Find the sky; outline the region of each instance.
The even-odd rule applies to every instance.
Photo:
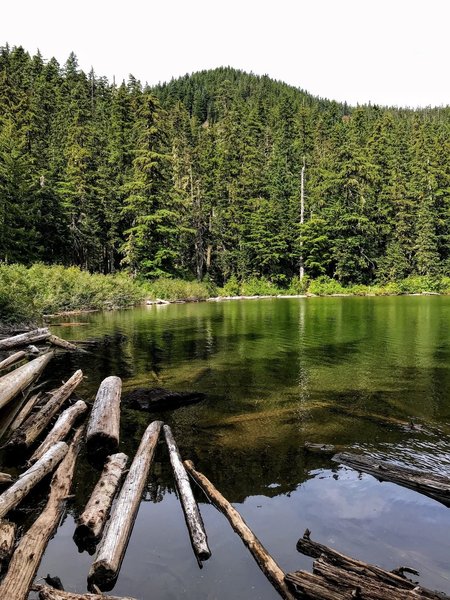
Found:
[[[450,105],[449,61],[450,57],[450,0],[109,0],[24,0],[9,3],[3,0],[0,12],[0,44],[21,45],[32,54],[39,48],[45,60],[55,56],[62,65],[72,50],[76,53],[81,68],[87,71],[93,66],[95,72],[119,83],[131,73],[138,79],[151,85],[195,71],[223,66],[229,66],[278,79],[321,97],[347,102],[352,105],[367,103],[409,107]]]

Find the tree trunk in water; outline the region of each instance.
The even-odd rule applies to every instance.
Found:
[[[22,350],[11,355],[2,361],[0,363],[0,370],[6,369],[8,367],[18,362],[26,357],[26,352]]]
[[[33,331],[11,337],[0,340],[0,350],[10,349],[14,347],[26,345],[38,342],[47,340],[51,335],[48,328],[41,328]]]
[[[88,452],[103,455],[105,456],[117,450],[119,444],[120,422],[120,407],[122,383],[121,378],[114,376],[110,376],[103,380],[98,390],[97,394],[90,417],[87,429],[86,437]]]
[[[39,600],[136,600],[130,597],[121,597],[99,594],[93,594],[89,593],[83,594],[74,593],[58,590],[49,586],[39,585],[34,585],[32,589],[39,593]]]
[[[22,424],[28,417],[32,411],[35,406],[39,401],[42,397],[42,393],[40,392],[35,394],[28,400],[24,406],[20,411],[11,424],[9,428],[11,432],[19,428]]]
[[[12,523],[4,519],[0,519],[0,562],[3,562],[9,559],[14,547],[16,531],[17,527],[15,523]]]
[[[59,337],[51,334],[48,340],[51,344],[63,348],[67,350],[76,350],[78,349],[76,345],[63,339]]]
[[[3,408],[7,404],[20,392],[30,385],[42,372],[54,354],[50,352],[39,357],[31,361],[0,378],[0,408]]]

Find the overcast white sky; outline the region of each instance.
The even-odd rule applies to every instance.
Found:
[[[226,65],[279,79],[320,96],[356,104],[368,102],[404,106],[450,105],[450,0],[117,0],[22,0],[14,2],[3,0],[0,13],[0,44],[22,45],[33,54],[38,47],[45,58],[55,57],[63,64],[71,50],[76,52],[81,67],[88,71],[92,65],[97,73],[121,81],[131,73],[143,82],[156,83],[194,71]]]

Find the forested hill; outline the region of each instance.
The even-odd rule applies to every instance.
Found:
[[[76,264],[94,271],[110,272],[123,267],[144,276],[208,277],[220,284],[231,278],[266,277],[280,284],[297,275],[302,257],[308,276],[328,275],[346,283],[398,280],[412,274],[436,276],[450,273],[450,108],[414,110],[364,106],[355,108],[321,99],[277,81],[225,68],[193,74],[150,89],[132,78],[118,86],[92,72],[82,73],[73,54],[64,65],[8,46],[0,48],[0,261],[31,263],[37,261]],[[304,210],[301,224],[302,171]]]

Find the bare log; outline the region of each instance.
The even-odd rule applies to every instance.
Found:
[[[10,474],[4,473],[0,473],[0,484],[8,484],[13,482],[12,476]]]
[[[450,478],[440,475],[434,474],[429,471],[424,471],[398,466],[386,461],[360,455],[345,453],[341,453],[335,455],[331,460],[348,466],[355,470],[370,474],[380,480],[392,482],[423,494],[434,499],[450,508]]]
[[[66,499],[69,494],[74,472],[75,464],[84,431],[80,427],[76,432],[64,458],[52,478],[49,497],[46,506],[41,514],[20,541],[11,559],[8,571],[0,585],[0,597],[10,600],[25,600],[45,549],[62,516]]]
[[[12,523],[4,519],[0,519],[0,562],[6,561],[11,555],[14,547],[16,532],[17,527],[15,523]]]
[[[32,331],[11,337],[0,340],[0,350],[3,350],[47,340],[51,335],[48,328],[41,328]]]
[[[134,523],[140,503],[145,485],[151,466],[162,423],[161,421],[154,421],[147,427],[111,514],[105,533],[100,543],[96,558],[91,567],[88,578],[89,585],[96,584],[100,586],[104,586],[113,581],[117,577]]]
[[[120,405],[122,382],[120,378],[115,376],[110,376],[103,380],[99,388],[92,410],[87,428],[86,439],[88,450],[89,452],[103,455],[107,455],[117,450],[119,443],[120,421]]]
[[[192,491],[188,475],[184,466],[176,443],[169,425],[164,425],[163,429],[176,482],[180,498],[192,544],[195,553],[199,560],[206,560],[211,556],[211,552],[208,546],[206,533],[200,512]]]
[[[130,597],[120,597],[101,594],[90,594],[92,593],[81,594],[58,590],[49,586],[43,585],[33,585],[33,591],[39,592],[39,599],[42,600],[136,600]]]
[[[71,395],[75,389],[82,380],[83,374],[81,370],[77,370],[67,382],[50,395],[50,399],[46,403],[39,411],[29,416],[26,420],[13,434],[7,444],[9,448],[13,447],[23,451],[31,446],[49,424],[51,420],[63,404]]]
[[[58,442],[34,465],[22,474],[16,482],[0,495],[0,518],[4,517],[13,507],[17,506],[36,484],[44,478],[48,474],[53,471],[65,456],[68,448],[66,443],[62,442]]]
[[[235,532],[239,535],[252,554],[259,567],[283,599],[292,600],[294,597],[289,590],[284,580],[285,574],[283,571],[267,551],[233,506],[229,503],[203,474],[197,471],[191,461],[184,461],[184,465],[191,476],[203,490],[210,499],[213,504],[226,516]]]
[[[83,400],[79,400],[72,406],[67,409],[61,414],[53,427],[45,439],[30,458],[29,463],[32,464],[39,460],[54,444],[64,439],[67,435],[79,417],[87,411],[87,405]]]
[[[39,357],[31,361],[0,378],[0,408],[4,407],[7,404],[19,393],[32,383],[42,372],[54,354],[50,352]]]
[[[86,506],[84,511],[78,520],[78,525],[75,531],[74,538],[77,543],[85,544],[85,540],[95,543],[100,540],[112,503],[118,487],[121,481],[127,463],[128,457],[123,453],[118,453],[108,457],[100,478]]]
[[[55,335],[50,335],[48,339],[49,342],[53,345],[63,348],[67,350],[73,350],[71,351],[78,350],[78,349],[76,345]]]
[[[2,361],[0,363],[0,370],[1,370],[5,369],[14,364],[20,361],[26,357],[26,352],[22,350],[11,355]]]
[[[19,428],[22,424],[28,417],[36,405],[42,397],[41,391],[39,393],[32,395],[17,415],[9,427],[10,431],[14,431]]]

